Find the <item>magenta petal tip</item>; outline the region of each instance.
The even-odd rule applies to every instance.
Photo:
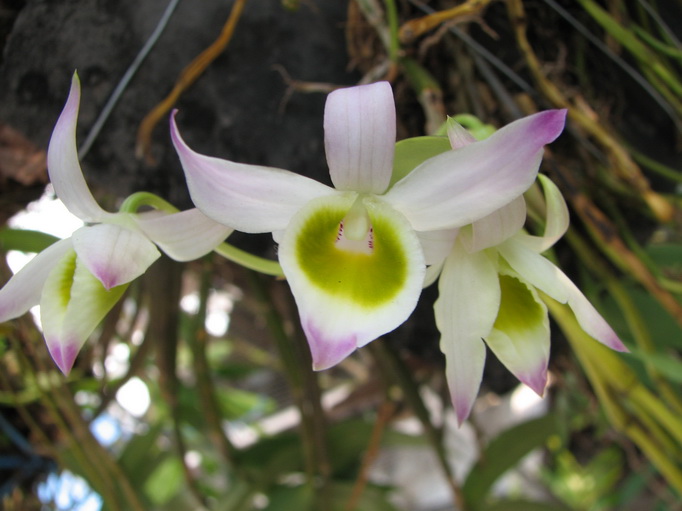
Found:
[[[65,376],[68,376],[73,366],[79,350],[76,344],[71,343],[63,344],[56,341],[47,341],[48,350],[55,363]]]
[[[538,396],[543,397],[545,388],[546,388],[548,376],[547,373],[547,366],[545,363],[542,368],[531,373],[526,375],[519,375],[519,380],[533,390]]]
[[[345,338],[334,339],[327,337],[314,325],[310,322],[305,322],[304,328],[310,349],[313,363],[313,370],[318,371],[324,370],[334,366],[351,354],[357,347],[356,336],[353,335]]]

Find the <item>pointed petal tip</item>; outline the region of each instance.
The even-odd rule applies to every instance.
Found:
[[[547,367],[546,361],[539,369],[523,375],[518,375],[518,379],[524,384],[533,390],[538,396],[543,397],[548,378]]]
[[[310,349],[312,358],[314,371],[320,371],[328,369],[336,365],[352,353],[357,347],[357,343],[356,336],[352,335],[344,338],[333,338],[329,336],[325,336],[318,327],[311,322],[305,322],[304,328]]]
[[[536,115],[538,122],[538,127],[544,134],[547,143],[553,142],[562,132],[565,126],[567,113],[567,109],[555,109],[541,112]]]
[[[67,342],[68,343],[63,343],[58,340],[46,340],[49,352],[55,363],[62,373],[66,376],[68,376],[73,366],[79,351],[78,344]]]
[[[470,415],[475,401],[461,396],[453,399],[452,402],[455,413],[457,420],[458,427],[461,427]]]

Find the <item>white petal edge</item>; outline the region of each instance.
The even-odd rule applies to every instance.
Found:
[[[0,323],[20,316],[25,313],[32,307],[39,304],[43,287],[48,276],[52,270],[58,263],[73,247],[71,237],[57,242],[51,245],[31,259],[25,266],[14,275],[10,279],[0,290]]]
[[[474,255],[468,253],[460,243],[456,243],[452,253],[446,260],[439,281],[439,297],[435,303],[434,308],[436,323],[441,334],[440,347],[446,358],[446,376],[454,410],[460,426],[469,415],[480,387],[485,359],[485,346],[483,340],[491,331],[500,305],[500,290],[495,259],[487,252],[481,252]]]
[[[469,131],[456,121],[454,118],[448,117],[446,122],[448,139],[453,150],[456,150],[476,142],[477,140]]]
[[[413,311],[421,292],[425,269],[421,247],[417,237],[404,217],[378,200],[368,200],[367,207],[370,216],[379,215],[390,220],[404,248],[407,266],[403,286],[389,302],[373,307],[357,304],[344,297],[335,296],[326,289],[322,289],[308,277],[300,265],[296,251],[297,238],[310,217],[323,206],[338,205],[349,210],[355,199],[355,194],[344,194],[331,199],[326,198],[314,200],[293,217],[279,247],[279,259],[297,304],[302,325],[310,345],[314,370],[323,370],[337,364],[357,348],[365,345],[380,336],[393,330],[405,321]],[[335,283],[330,280],[329,284],[332,288]],[[381,242],[378,235],[374,242]]]
[[[498,246],[499,253],[515,272],[519,274],[525,281],[561,303],[568,303],[569,293],[560,278],[561,271],[549,260],[530,249],[515,236]]]
[[[455,240],[459,232],[459,228],[436,231],[430,231],[418,232],[417,235],[421,243],[424,254],[426,265],[432,265],[442,263],[451,251]]]
[[[616,351],[625,352],[629,351],[612,328],[573,282],[563,272],[559,271],[558,278],[565,288],[568,294],[568,299],[567,303],[574,313],[577,320],[583,330],[593,338],[608,347]]]
[[[161,254],[155,245],[143,234],[130,228],[112,224],[98,224],[93,226],[86,226],[75,231],[72,237],[74,246],[79,258],[94,276],[108,289],[127,283],[142,275]]]
[[[86,183],[79,161],[76,140],[76,130],[80,98],[80,82],[76,73],[74,73],[68,98],[53,131],[49,144],[47,154],[47,164],[49,176],[56,194],[71,213],[88,222],[98,222],[110,215],[97,204]]]
[[[558,302],[569,305],[583,330],[599,342],[617,351],[629,351],[622,342],[614,331],[574,283],[558,268],[544,257],[529,249],[521,243],[509,243],[516,240],[512,239],[499,247],[500,253],[513,269],[526,281]]]
[[[176,124],[174,111],[171,117],[171,137],[182,165],[193,202],[206,216],[224,225],[243,232],[252,233],[270,232],[285,229],[293,215],[309,201],[318,197],[329,196],[338,193],[334,189],[316,181],[286,170],[254,165],[243,164],[199,154],[190,149],[181,136]]]
[[[462,229],[461,240],[469,252],[473,253],[488,248],[499,245],[522,230],[526,219],[526,205],[523,196],[521,195],[505,206],[482,218],[473,223],[470,229]]]
[[[509,203],[528,189],[536,178],[545,145],[556,139],[564,127],[566,110],[551,110],[529,116],[507,125],[485,140],[468,145],[457,150],[439,154],[425,162],[393,186],[384,196],[385,200],[406,216],[417,231],[433,230],[457,227],[472,223]]]
[[[148,217],[140,215],[136,218],[136,222],[149,239],[158,245],[168,256],[177,261],[190,261],[200,258],[213,250],[231,234],[233,230],[207,217],[196,208],[181,212],[162,216]]]
[[[325,148],[332,181],[338,190],[380,194],[387,189],[392,174],[396,137],[396,114],[392,90],[389,82],[380,82],[371,84],[339,89],[332,92],[327,96],[324,118]]]
[[[534,236],[524,233],[519,238],[527,247],[538,253],[542,253],[550,248],[564,235],[568,228],[570,220],[568,208],[562,194],[556,185],[546,176],[539,174],[538,178],[542,184],[545,198],[546,217],[545,222],[545,228],[543,236]]]

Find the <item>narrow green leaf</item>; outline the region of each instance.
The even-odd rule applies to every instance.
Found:
[[[560,503],[551,503],[523,500],[501,500],[485,506],[480,511],[571,511],[571,509]]]
[[[514,466],[526,455],[534,449],[544,445],[547,439],[553,434],[558,434],[558,427],[554,416],[549,415],[536,419],[534,419],[513,427],[503,432],[489,443],[480,460],[472,469],[468,475],[462,489],[465,501],[472,510],[483,509],[483,504],[492,486],[499,477]]]
[[[16,250],[24,252],[40,252],[55,242],[59,240],[59,238],[43,232],[31,230],[14,229],[8,228],[4,228],[0,230],[0,247],[3,251]]]

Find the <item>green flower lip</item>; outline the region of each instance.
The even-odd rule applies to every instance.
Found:
[[[400,235],[399,226],[372,206],[370,201],[366,204],[370,225],[364,239],[358,240],[349,239],[344,236],[342,224],[349,210],[348,200],[338,201],[326,201],[318,206],[306,220],[297,237],[295,251],[298,263],[309,281],[321,290],[333,297],[354,303],[362,307],[371,308],[383,305],[391,301],[404,286],[408,275],[408,260]]]

